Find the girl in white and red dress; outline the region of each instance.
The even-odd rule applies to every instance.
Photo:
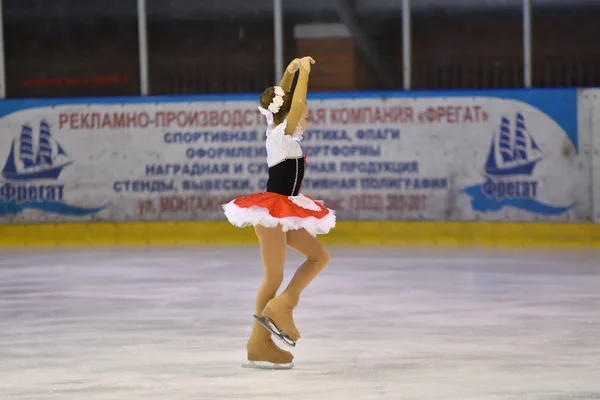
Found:
[[[249,366],[273,368],[293,368],[292,354],[277,347],[271,338],[271,333],[293,348],[300,336],[294,322],[292,314],[302,292],[329,262],[329,255],[316,238],[316,234],[327,234],[336,224],[335,212],[299,192],[304,176],[305,158],[299,143],[306,128],[308,111],[306,101],[309,74],[314,61],[310,56],[302,59],[296,59],[288,66],[279,86],[267,88],[261,96],[259,110],[266,118],[267,124],[266,137],[267,159],[269,174],[266,192],[252,194],[238,198],[223,206],[227,219],[236,227],[253,226],[260,243],[261,256],[264,266],[264,278],[256,298],[255,321],[247,346]],[[307,260],[300,266],[287,287],[280,295],[275,296],[282,282],[285,257],[287,246],[306,256]],[[296,72],[300,72],[293,96],[290,91]]]

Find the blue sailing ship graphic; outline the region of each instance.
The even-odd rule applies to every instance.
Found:
[[[498,211],[505,207],[511,207],[542,215],[557,215],[569,210],[573,206],[555,206],[543,203],[537,200],[538,192],[538,181],[530,178],[534,172],[535,167],[543,158],[542,150],[528,130],[525,119],[522,113],[516,112],[514,129],[511,129],[511,121],[506,117],[501,118],[498,134],[493,134],[492,141],[484,167],[484,174],[486,180],[483,184],[473,185],[460,191],[471,197],[471,203],[473,210],[484,213],[492,211]]]
[[[2,176],[8,180],[19,181],[25,181],[43,179],[57,179],[64,168],[73,162],[67,159],[62,162],[60,160],[67,157],[67,154],[61,145],[52,138],[49,124],[45,120],[41,120],[37,148],[35,152],[33,130],[28,124],[23,125],[18,141],[14,138],[9,155],[2,171]],[[17,159],[21,162],[21,167],[19,167]]]
[[[535,141],[533,137],[527,130],[524,117],[521,113],[516,113],[515,129],[511,131],[510,120],[502,116],[499,134],[493,136],[492,142],[484,170],[488,176],[532,175],[535,165],[542,160],[542,155],[541,150]]]
[[[50,213],[74,216],[84,216],[94,214],[103,210],[106,206],[88,208],[69,204],[64,200],[65,190],[65,184],[57,180],[63,169],[73,163],[69,158],[63,146],[52,137],[50,126],[47,121],[41,120],[39,127],[39,135],[34,135],[34,131],[29,124],[22,125],[20,135],[12,141],[9,154],[2,170],[2,176],[6,181],[0,183],[0,216],[19,214],[28,209]]]

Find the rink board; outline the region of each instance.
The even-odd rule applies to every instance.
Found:
[[[321,94],[310,98],[310,127],[301,143],[309,158],[303,192],[324,201],[338,213],[339,226],[326,240],[338,243],[400,243],[446,241],[490,243],[523,242],[522,235],[530,233],[540,245],[565,241],[565,231],[576,241],[594,242],[596,226],[587,224],[600,218],[600,159],[594,150],[600,148],[600,117],[597,90],[558,90]],[[265,188],[267,170],[264,151],[264,120],[255,107],[256,95],[144,98],[33,100],[8,100],[0,103],[0,168],[0,223],[2,244],[155,243],[176,243],[253,242],[252,230],[235,229],[224,222],[221,205],[234,197]]]
[[[341,221],[331,234],[318,237],[324,243],[342,245],[421,245],[474,246],[547,247],[600,247],[600,224],[555,223],[463,222],[398,221]],[[226,222],[218,221],[210,222],[154,222],[23,224],[0,225],[0,247],[55,246],[79,246],[96,245],[100,246],[171,245],[219,245],[258,244],[252,228],[234,229]]]
[[[591,147],[593,154],[592,160],[593,164],[590,172],[592,185],[591,186],[594,205],[593,210],[595,222],[600,223],[600,89],[582,90],[580,102],[591,105],[585,108],[584,114],[580,118],[580,125],[581,129],[590,129],[593,144]]]

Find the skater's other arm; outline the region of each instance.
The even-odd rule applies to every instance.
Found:
[[[287,118],[287,124],[285,134],[292,136],[304,111],[306,106],[306,101],[308,86],[309,75],[311,70],[311,65],[316,62],[310,57],[304,57],[300,62],[301,66],[298,81],[293,95],[292,106]]]
[[[291,91],[292,84],[298,70],[299,70],[300,66],[301,59],[296,58],[288,65],[280,82],[279,86],[287,93]]]

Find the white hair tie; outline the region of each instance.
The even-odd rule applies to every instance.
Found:
[[[274,116],[272,112],[267,109],[264,108],[260,106],[258,108],[261,114],[265,116],[267,121],[267,124],[270,125],[272,124],[274,120]]]

